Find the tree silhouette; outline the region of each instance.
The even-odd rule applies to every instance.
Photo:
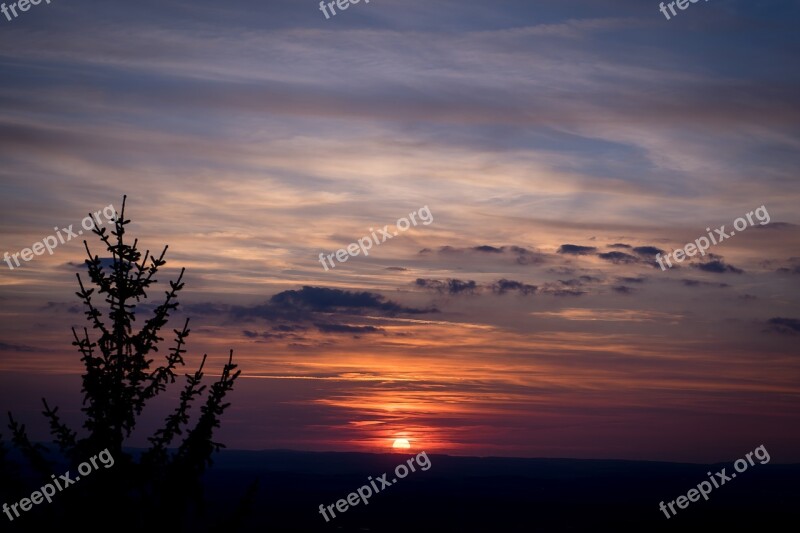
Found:
[[[147,403],[176,382],[176,373],[184,364],[186,339],[190,332],[188,318],[181,329],[174,329],[174,344],[160,365],[154,366],[153,357],[163,339],[159,334],[178,305],[177,296],[184,287],[182,269],[176,281],[170,281],[164,298],[137,332],[133,329],[137,306],[146,300],[160,268],[165,265],[166,245],[158,257],[138,251],[138,241],[126,242],[125,196],[121,210],[113,220],[113,230],[109,231],[95,220],[93,232],[102,242],[110,258],[93,255],[86,241],[88,279],[95,288],[87,288],[80,274],[76,274],[80,290],[76,294],[82,300],[91,329],[73,330],[74,341],[85,367],[82,377],[83,406],[85,435],[81,437],[60,420],[57,407],[51,408],[43,398],[44,411],[54,443],[72,466],[103,450],[108,450],[114,458],[114,466],[58,495],[61,503],[48,510],[38,509],[61,521],[76,519],[86,525],[86,498],[91,498],[93,521],[106,522],[113,519],[114,529],[135,530],[145,527],[186,527],[202,509],[201,475],[211,463],[212,453],[225,446],[213,440],[213,435],[228,404],[225,399],[241,372],[232,361],[232,350],[219,378],[208,388],[203,382],[206,354],[195,374],[188,374],[178,405],[150,439],[151,447],[137,457],[123,449]],[[59,472],[41,445],[30,442],[24,428],[8,413],[12,442],[34,470],[46,479]],[[0,439],[0,473],[10,476],[13,469],[6,459],[7,450]],[[192,403],[203,398],[207,391],[194,427],[189,428]],[[106,320],[92,298],[103,295],[107,306]],[[70,506],[80,495],[81,506]],[[136,507],[148,511],[135,513]]]

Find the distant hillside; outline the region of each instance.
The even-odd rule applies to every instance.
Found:
[[[707,502],[701,499],[668,520],[658,508],[659,501],[672,501],[709,477],[705,474],[731,465],[703,465],[653,462],[553,459],[476,458],[429,455],[431,466],[426,472],[417,471],[368,499],[368,505],[358,504],[327,523],[319,512],[319,504],[331,505],[387,471],[391,480],[395,465],[414,455],[269,451],[258,452],[228,451],[218,454],[208,478],[208,496],[217,503],[229,502],[255,478],[261,481],[247,531],[312,532],[444,532],[621,531],[683,531],[709,527],[718,532],[721,526],[753,527],[758,531],[778,531],[778,524],[800,519],[799,465],[757,465],[711,493]]]

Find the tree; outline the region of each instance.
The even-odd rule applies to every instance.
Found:
[[[54,442],[61,453],[73,466],[106,449],[114,457],[114,467],[84,484],[75,485],[85,497],[91,497],[96,518],[105,517],[114,520],[114,528],[135,530],[158,521],[164,526],[179,526],[189,520],[189,509],[202,510],[202,474],[212,462],[211,455],[225,445],[213,441],[213,435],[228,404],[225,399],[241,372],[233,362],[232,350],[219,378],[208,389],[203,383],[206,354],[194,374],[188,374],[178,405],[149,440],[152,446],[138,457],[123,449],[147,403],[176,381],[176,371],[184,365],[186,339],[190,334],[188,318],[181,329],[174,329],[174,343],[159,366],[155,366],[153,357],[164,339],[158,335],[178,306],[177,296],[184,287],[183,268],[176,281],[170,281],[163,300],[138,331],[134,330],[136,308],[146,300],[160,268],[165,265],[166,245],[158,257],[138,251],[138,239],[129,244],[126,240],[125,196],[121,211],[112,221],[113,231],[101,226],[96,219],[93,231],[102,242],[110,258],[93,255],[86,240],[88,278],[96,288],[87,288],[80,274],[76,274],[80,290],[76,294],[82,300],[91,329],[73,330],[74,342],[85,368],[82,378],[83,407],[85,435],[81,437],[60,420],[57,407],[51,408],[43,398],[44,411]],[[36,471],[46,479],[58,472],[41,446],[30,442],[25,429],[8,413],[13,443]],[[63,504],[56,513],[60,521],[78,517],[85,525],[86,515]],[[197,400],[203,401],[195,425],[189,429],[191,406]],[[106,321],[92,298],[102,295],[107,305]],[[5,448],[0,440],[0,471],[3,467]],[[148,513],[131,513],[131,505],[147,509]]]

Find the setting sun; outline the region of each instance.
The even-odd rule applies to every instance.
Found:
[[[401,439],[396,439],[393,444],[393,449],[408,449],[411,447],[409,441],[406,439],[399,438]]]

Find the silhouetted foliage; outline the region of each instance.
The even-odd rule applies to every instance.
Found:
[[[102,469],[59,495],[60,504],[46,511],[41,504],[36,510],[62,521],[79,520],[85,530],[88,508],[92,509],[92,522],[105,529],[136,530],[147,527],[184,529],[199,522],[195,515],[203,510],[201,477],[213,453],[225,446],[213,440],[214,430],[220,426],[220,418],[229,406],[225,399],[241,372],[233,362],[232,350],[219,378],[208,388],[202,383],[207,355],[203,356],[198,371],[186,375],[186,383],[176,408],[149,440],[152,446],[137,458],[123,449],[147,403],[176,382],[176,371],[183,367],[186,341],[190,332],[188,318],[175,335],[174,344],[157,367],[153,358],[163,338],[158,335],[178,306],[178,296],[183,287],[183,268],[175,281],[170,281],[163,300],[138,331],[133,331],[137,305],[148,298],[148,292],[157,281],[156,275],[165,264],[166,246],[157,257],[146,250],[143,257],[137,247],[138,241],[126,242],[125,196],[122,209],[113,220],[112,231],[96,223],[92,231],[100,238],[112,262],[92,254],[88,242],[84,243],[88,258],[85,262],[92,288],[87,288],[80,274],[76,274],[80,290],[76,294],[82,300],[91,329],[73,330],[74,342],[85,368],[82,383],[85,436],[80,436],[61,421],[57,407],[51,408],[43,398],[44,410],[55,445],[72,467],[107,449],[115,460],[112,469]],[[47,480],[65,470],[48,460],[43,446],[29,441],[24,427],[8,413],[12,442],[34,470]],[[206,393],[195,425],[189,429],[191,404]],[[6,447],[0,439],[0,474],[9,469]],[[103,296],[108,309],[105,315],[96,305],[93,298]],[[12,525],[19,527],[33,513],[26,513]],[[68,504],[80,499],[81,505],[74,508]]]

